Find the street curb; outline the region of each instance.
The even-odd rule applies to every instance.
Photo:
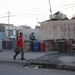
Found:
[[[0,63],[5,64],[11,64],[21,66],[23,67],[31,65],[38,65],[40,69],[41,68],[51,69],[55,69],[66,70],[75,71],[75,65],[71,65],[59,64],[46,63],[37,63],[32,60],[34,59],[29,59],[31,60],[28,60],[24,61],[26,60],[22,61],[12,60],[13,61],[9,60],[11,61],[6,61],[0,60]]]
[[[75,65],[71,64],[73,65],[67,65],[69,64],[64,65],[66,64],[60,64],[62,65],[57,65],[57,68],[60,69],[68,70],[75,71]]]
[[[7,61],[9,60],[3,61],[5,60],[0,60],[0,63],[5,64],[9,64],[22,66],[31,64],[31,61],[33,60],[26,60],[22,61],[12,60]]]
[[[48,63],[37,63],[31,62],[31,65],[38,65],[40,69],[41,68],[51,69],[55,69],[66,70],[75,71],[75,64],[74,66],[72,65],[73,66],[69,65],[59,64],[54,64],[50,63],[52,64]]]

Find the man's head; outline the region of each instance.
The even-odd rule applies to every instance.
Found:
[[[24,33],[20,32],[20,36],[23,36],[23,34]]]
[[[32,36],[34,33],[35,32],[32,32]]]

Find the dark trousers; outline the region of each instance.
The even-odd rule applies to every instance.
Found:
[[[30,41],[30,50],[33,51],[33,41]]]

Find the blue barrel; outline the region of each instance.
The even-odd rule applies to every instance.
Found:
[[[33,50],[36,52],[40,51],[40,43],[38,41],[34,41],[33,44]]]

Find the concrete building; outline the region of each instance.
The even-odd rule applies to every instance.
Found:
[[[41,27],[36,25],[35,29],[41,29],[39,28]]]
[[[16,36],[16,27],[12,24],[8,24],[0,23],[0,26],[3,26],[2,31],[3,29],[3,38],[4,40],[8,40],[10,36]]]
[[[2,25],[4,24],[0,24],[0,40],[3,39],[3,36],[5,32],[5,26]]]
[[[16,26],[17,31],[18,30],[27,29],[31,29],[31,27],[30,26],[22,25],[20,26]]]
[[[41,24],[41,34],[42,40],[52,39],[56,39],[54,40],[59,39],[65,39],[63,38],[68,39],[74,39],[75,41],[75,20],[60,20],[56,21],[47,21],[39,23]]]
[[[59,11],[58,12],[54,13],[56,14],[50,15],[50,20],[44,21],[46,22],[42,22],[40,23],[41,25],[40,26],[41,30],[41,34],[42,40],[55,39],[55,40],[58,39],[65,39],[63,38],[68,39],[75,39],[75,20],[71,19],[73,20],[69,20],[66,15]]]
[[[34,33],[36,40],[41,40],[41,37],[40,26],[36,27],[35,29],[31,29],[31,27],[29,26],[24,25],[20,26],[16,26],[16,31],[17,29],[18,33],[23,32],[23,37],[25,41],[29,40],[29,37],[32,32],[34,32]]]

